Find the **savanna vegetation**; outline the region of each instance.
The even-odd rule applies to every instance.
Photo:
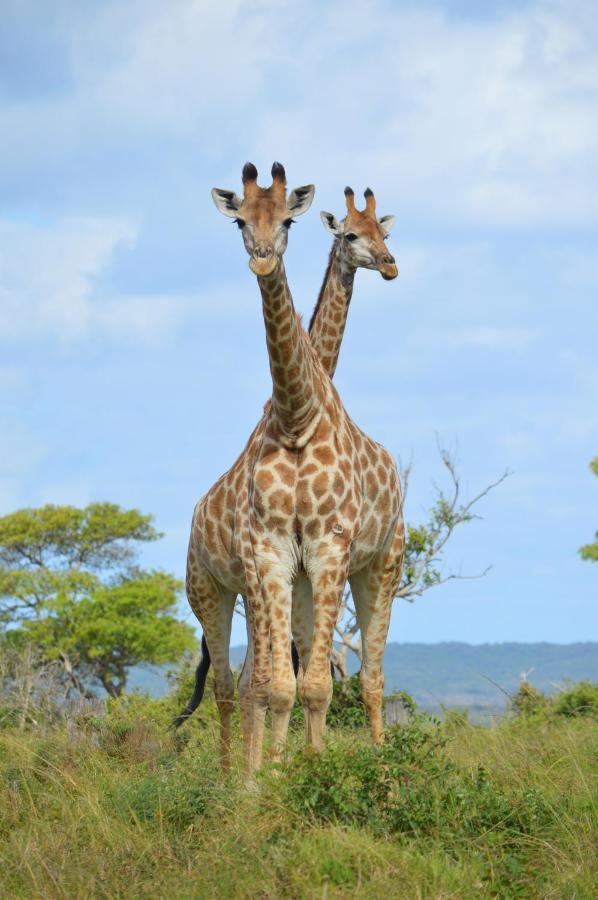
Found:
[[[167,726],[189,692],[190,668],[169,695],[156,701],[136,694],[108,699],[105,707],[68,713],[59,706],[35,709],[36,726],[0,714],[0,866],[4,895],[12,897],[382,897],[593,897],[598,880],[596,780],[598,685],[578,684],[550,699],[526,684],[513,699],[513,714],[488,728],[469,724],[466,713],[451,712],[442,723],[415,713],[407,727],[389,729],[383,748],[370,746],[354,680],[345,691],[336,685],[326,749],[319,757],[303,749],[300,710],[295,713],[288,756],[281,766],[265,768],[254,790],[247,790],[241,773],[239,725],[236,721],[237,768],[225,781],[218,770],[216,708],[211,700],[176,734]]]
[[[109,504],[93,504],[83,509],[50,506],[20,511],[0,519],[0,880],[2,896],[68,898],[351,897],[593,897],[598,879],[598,809],[596,785],[598,748],[598,684],[585,680],[549,696],[524,680],[511,700],[509,713],[489,727],[471,724],[466,710],[448,710],[441,722],[419,712],[409,695],[400,697],[410,716],[407,726],[388,728],[383,747],[371,747],[356,675],[335,683],[326,748],[319,756],[305,749],[301,706],[294,706],[288,751],[282,765],[266,765],[250,789],[243,780],[239,715],[234,718],[235,766],[226,778],[219,771],[217,712],[209,691],[199,711],[179,732],[168,727],[192,692],[194,632],[176,616],[181,584],[168,573],[145,570],[138,565],[138,547],[159,537],[149,516]],[[469,507],[460,505],[457,490],[448,502],[439,496],[427,525],[410,533],[412,566],[404,585],[407,598],[445,579],[437,566],[444,543],[456,526],[473,518]],[[159,699],[124,692],[131,666],[145,662],[178,664],[169,693]],[[354,642],[349,607],[347,643]]]

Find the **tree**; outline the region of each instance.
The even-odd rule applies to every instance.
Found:
[[[175,662],[197,642],[192,628],[175,617],[181,583],[167,572],[142,570],[135,565],[139,544],[161,538],[152,523],[152,517],[135,510],[124,510],[112,503],[93,503],[84,508],[48,505],[37,509],[23,509],[0,518],[0,622],[6,627],[5,640],[14,647],[34,645],[44,662],[59,661],[66,690],[89,696],[93,687],[101,685],[110,696],[119,696],[125,687],[129,669],[137,664]]]
[[[598,561],[598,530],[595,535],[595,540],[591,543],[583,546],[578,550],[583,560]],[[590,462],[590,467],[594,474],[598,476],[598,455]]]
[[[453,579],[476,578],[482,577],[488,572],[489,568],[473,576],[460,573],[444,573],[441,567],[442,557],[445,546],[457,527],[480,517],[472,509],[508,476],[508,471],[467,502],[461,502],[461,481],[454,459],[446,449],[439,447],[441,460],[449,477],[450,487],[448,493],[435,485],[436,495],[425,522],[418,525],[407,525],[406,546],[402,577],[396,597],[411,602],[431,588]],[[332,652],[332,662],[344,682],[348,678],[347,661],[348,651],[353,651],[361,661],[361,643],[357,621],[350,591],[344,595],[336,626],[337,643]],[[400,470],[404,499],[407,494],[411,469],[410,465]]]

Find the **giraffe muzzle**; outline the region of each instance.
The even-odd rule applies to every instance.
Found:
[[[249,263],[250,268],[254,274],[262,276],[270,275],[276,267],[277,262],[277,258],[271,247],[259,247],[254,250]]]
[[[394,280],[398,275],[398,268],[393,257],[389,255],[379,260],[379,270],[382,276],[386,280]]]

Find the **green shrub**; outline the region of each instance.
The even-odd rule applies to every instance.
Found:
[[[590,681],[582,681],[554,696],[552,707],[555,714],[569,717],[576,716],[587,716],[593,718],[598,718],[598,684]]]
[[[365,727],[368,723],[368,719],[366,709],[362,699],[360,682],[358,674],[353,674],[344,683],[338,680],[333,681],[333,695],[327,715],[327,725],[332,728],[345,728],[349,729]]]
[[[524,717],[528,717],[540,715],[546,712],[550,706],[550,701],[548,697],[528,682],[524,681],[520,685],[518,690],[511,698],[511,705],[516,715]]]
[[[441,728],[416,722],[405,727],[390,729],[382,747],[345,745],[330,739],[320,756],[306,751],[285,763],[281,789],[290,807],[307,820],[356,826],[365,825],[379,834],[439,839],[447,850],[463,849],[479,833],[493,833],[493,840],[504,848],[519,846],[521,836],[537,832],[552,817],[551,809],[537,790],[531,786],[506,791],[481,765],[473,772],[459,768],[447,754],[448,737]]]

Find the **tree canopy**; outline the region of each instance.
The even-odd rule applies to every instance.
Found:
[[[139,545],[162,537],[153,525],[152,516],[133,510],[124,510],[112,503],[93,503],[83,508],[48,505],[35,509],[23,509],[0,518],[0,625],[4,625],[6,643],[36,645],[44,660],[59,660],[63,665],[65,688],[88,694],[93,685],[100,685],[114,697],[124,690],[129,669],[137,664],[174,662],[195,645],[196,639],[192,628],[175,617],[182,584],[170,574],[160,571],[145,571],[136,565]]]
[[[585,560],[598,561],[598,530],[595,534],[595,540],[591,543],[582,546],[579,550],[581,557]],[[594,474],[598,477],[598,455],[590,462],[590,467]]]

